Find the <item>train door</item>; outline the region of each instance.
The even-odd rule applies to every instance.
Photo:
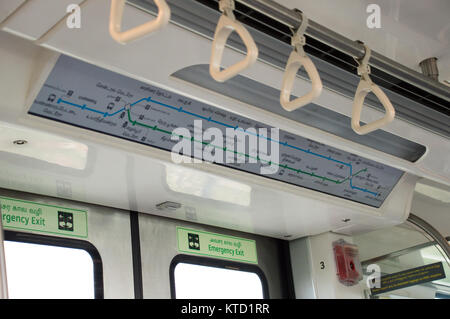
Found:
[[[203,299],[220,298],[248,298],[252,299],[265,298],[289,298],[288,280],[286,276],[289,272],[287,249],[287,242],[281,240],[225,229],[143,214],[139,214],[140,242],[142,258],[142,272],[143,298],[199,298]]]
[[[130,215],[127,211],[67,200],[8,190],[0,189],[0,200],[2,212],[2,222],[5,233],[5,248],[7,280],[10,298],[134,298],[132,248],[130,242]]]

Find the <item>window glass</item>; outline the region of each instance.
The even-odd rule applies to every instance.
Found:
[[[176,265],[174,273],[174,280],[176,296],[177,299],[223,299],[227,298],[240,299],[263,299],[263,289],[261,279],[256,273],[229,269],[184,263],[180,263]]]
[[[374,296],[376,298],[389,298],[393,299],[406,298],[428,299],[437,298],[443,298],[450,295],[450,262],[446,257],[440,246],[436,245],[427,235],[420,230],[408,224],[402,224],[402,225],[378,230],[354,236],[354,242],[358,245],[363,268],[366,275],[362,284],[366,286],[366,282],[367,276],[372,273],[367,271],[367,267],[374,264],[379,266],[381,276],[400,272],[440,262],[442,263],[446,277],[442,279],[427,282],[393,290]]]
[[[4,241],[5,248],[6,266],[9,296],[10,298],[33,299],[37,298],[48,299],[63,299],[67,298],[88,299],[94,298],[94,266],[92,258],[86,250],[70,248],[27,243],[11,241]]]

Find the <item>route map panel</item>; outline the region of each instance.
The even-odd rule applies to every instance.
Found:
[[[380,207],[404,172],[360,156],[355,155],[315,141],[280,130],[278,136],[272,134],[269,126],[253,120],[183,96],[124,76],[63,55],[58,60],[29,110],[30,114],[88,129],[165,150],[170,151],[179,140],[189,138],[177,133],[177,128],[185,128],[193,134],[189,137],[193,149],[190,155],[194,157],[207,147],[212,149],[211,154],[219,150],[223,153],[224,160],[217,164],[288,183],[322,192],[375,207]],[[247,138],[251,133],[259,140],[265,140],[270,154],[270,143],[276,143],[280,154],[276,159],[264,160],[247,145],[244,150],[229,146],[230,141],[225,133],[227,129],[245,132]],[[195,132],[197,128],[203,133],[210,128],[220,129],[223,134],[223,141],[202,139]],[[261,166],[277,167],[273,174],[261,174]],[[247,159],[243,163],[225,160],[231,158]],[[265,127],[267,134],[261,132]]]

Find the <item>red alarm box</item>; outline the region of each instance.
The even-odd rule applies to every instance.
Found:
[[[345,240],[341,239],[332,243],[333,247],[336,265],[337,273],[338,278],[341,283],[347,286],[351,286],[356,285],[359,281],[363,279],[362,268],[359,258],[358,246],[348,243]]]

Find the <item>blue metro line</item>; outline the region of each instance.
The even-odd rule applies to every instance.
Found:
[[[250,132],[238,126],[234,126],[215,120],[214,121],[211,117],[207,117],[190,112],[183,109],[183,107],[177,107],[170,105],[154,100],[150,97],[144,98],[130,104],[131,107],[143,101],[150,102],[154,103],[179,112],[183,113],[211,122],[216,123],[223,126],[244,132],[248,134],[252,135],[269,140],[269,141],[278,143],[281,145],[294,149],[331,161],[344,165],[350,168],[350,172],[349,185],[351,189],[355,189],[364,192],[369,193],[375,196],[378,196],[378,193],[371,191],[367,189],[355,186],[352,183],[352,164],[335,159],[330,156],[326,156],[318,153],[313,152],[308,149],[304,149],[296,146],[291,145],[286,142],[282,142],[256,133]],[[59,98],[57,101],[57,104],[63,103],[69,105],[79,108],[83,110],[87,110],[101,115],[104,117],[110,117],[114,116],[119,113],[126,110],[124,107],[117,111],[113,113],[103,112],[87,107],[85,104],[83,105],[76,104]]]

